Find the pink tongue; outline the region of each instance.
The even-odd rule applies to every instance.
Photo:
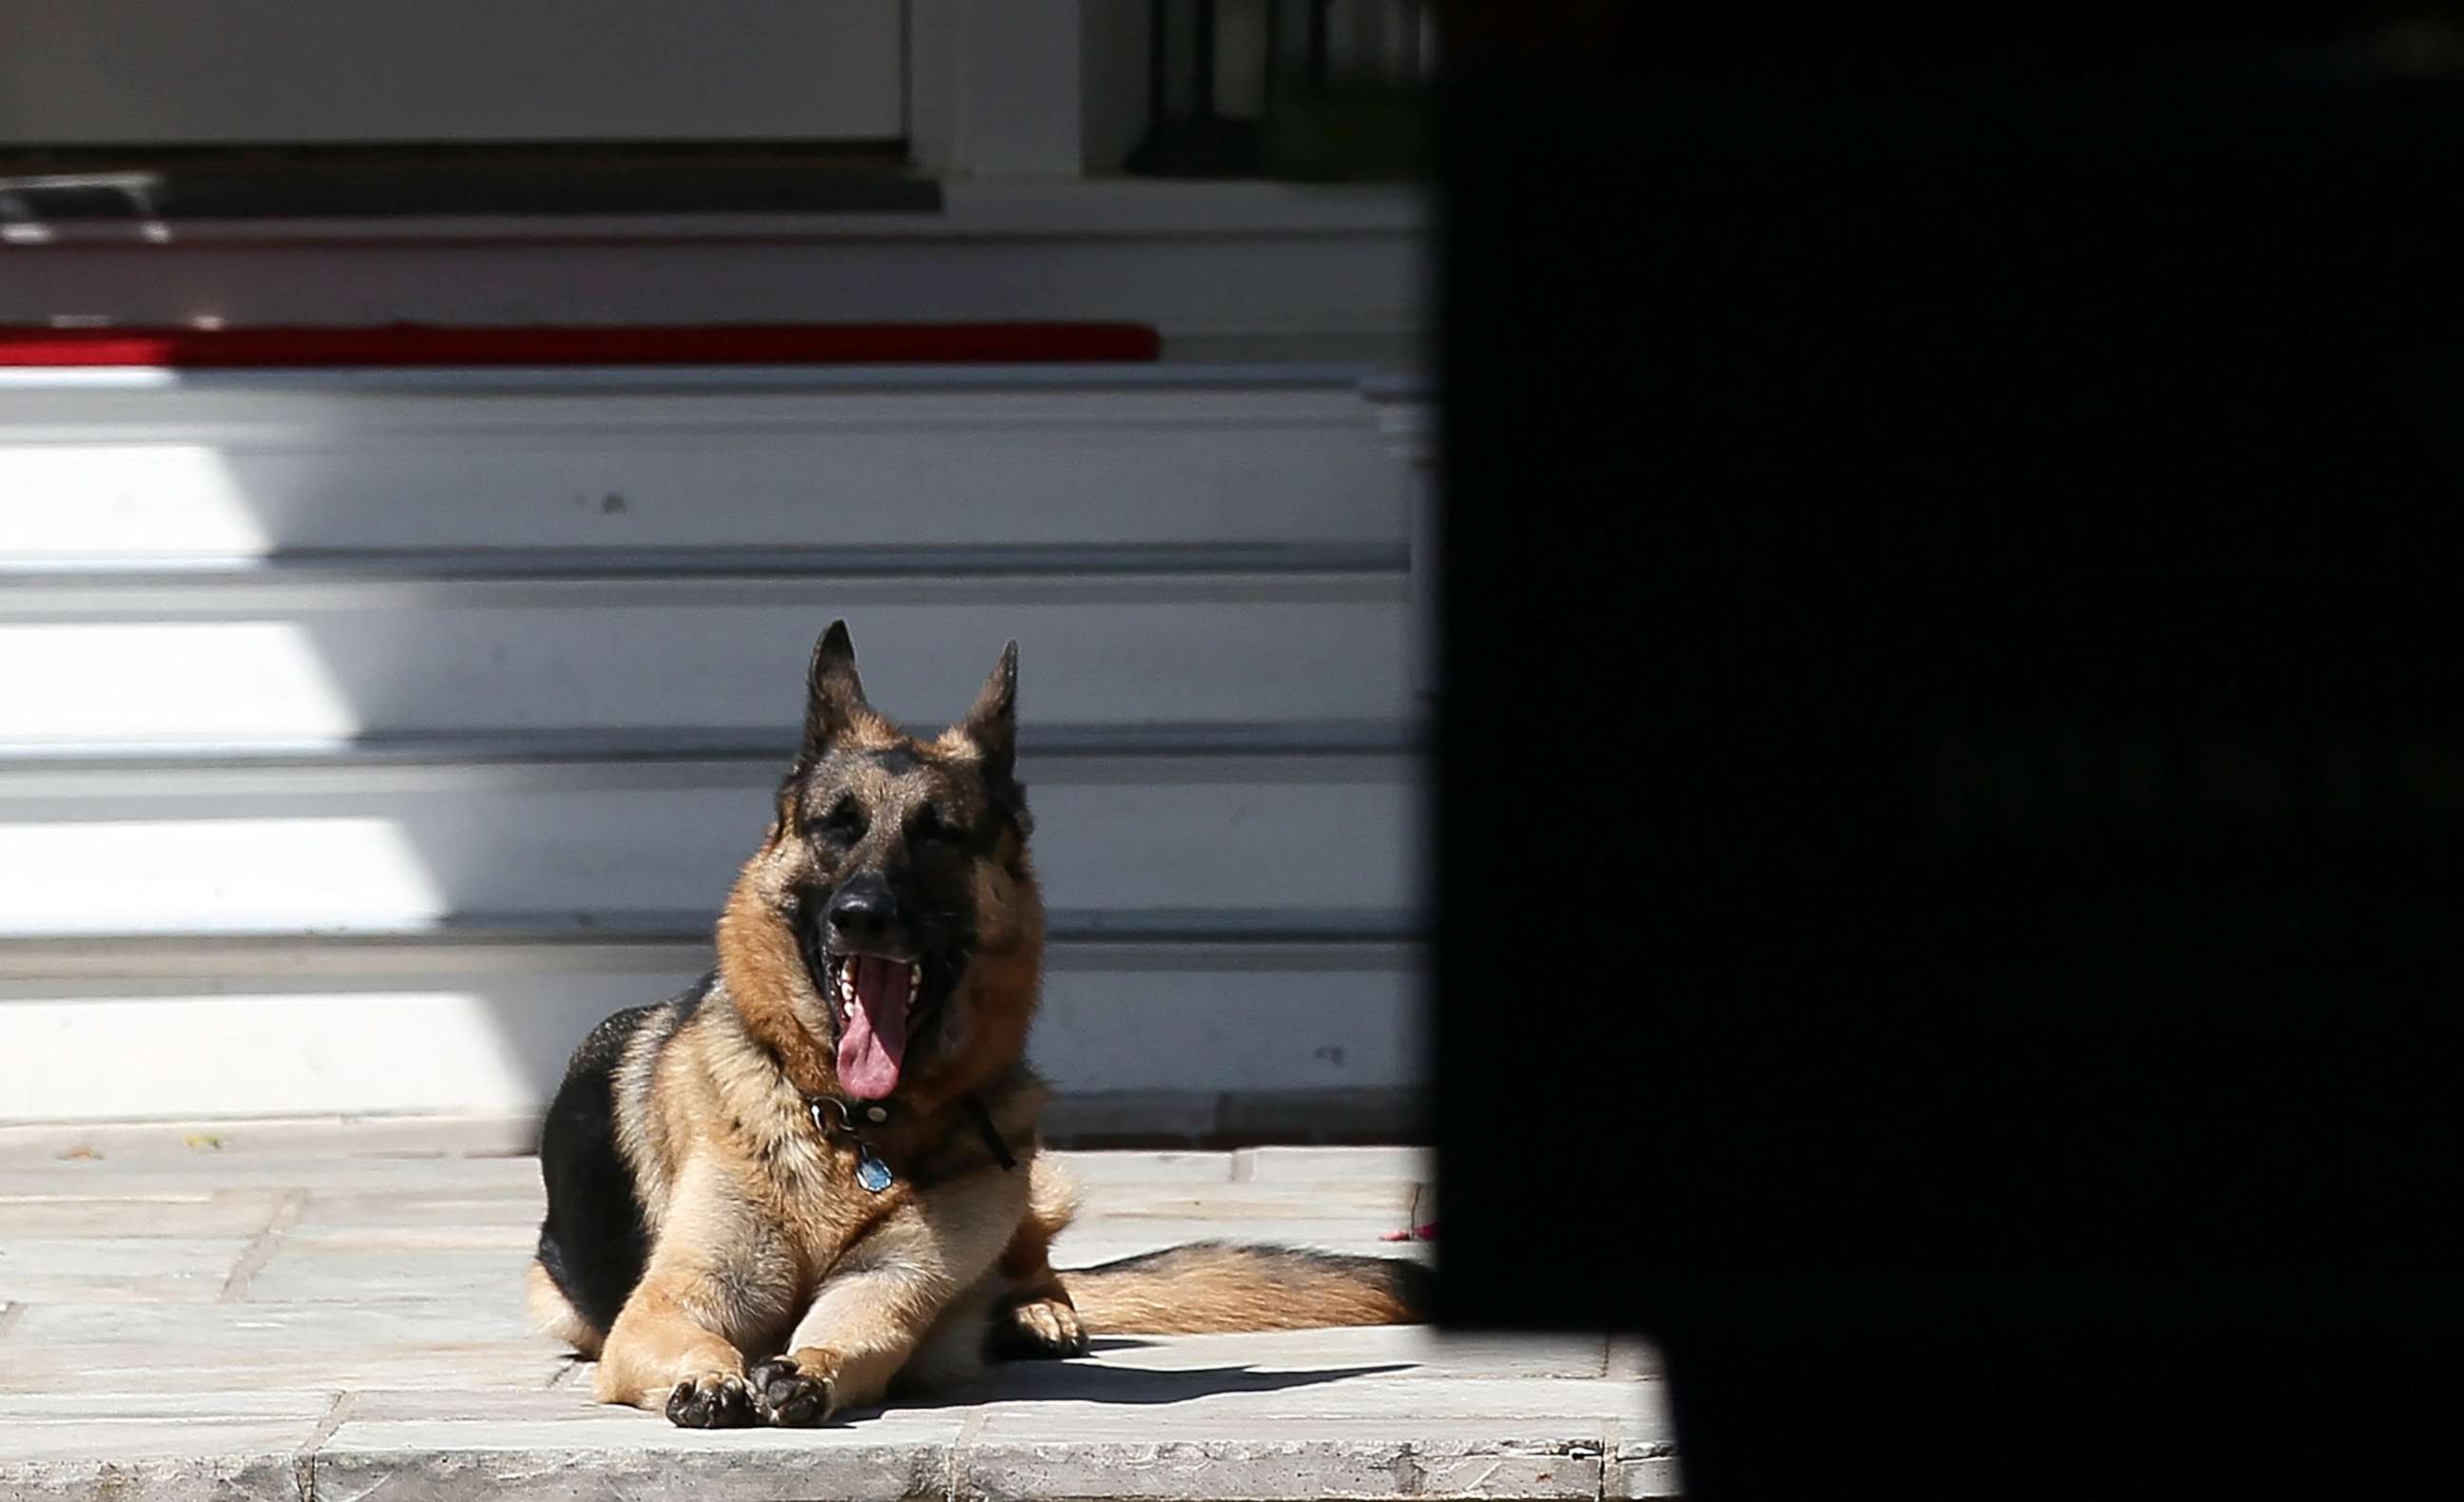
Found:
[[[843,1020],[837,1057],[839,1085],[855,1098],[879,1099],[891,1095],[898,1086],[907,1035],[911,966],[906,962],[864,955],[851,961],[856,996],[854,1008]]]

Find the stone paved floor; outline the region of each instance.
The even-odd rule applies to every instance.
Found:
[[[587,1371],[524,1326],[519,1277],[539,1212],[538,1171],[511,1123],[367,1123],[0,1129],[0,1496],[375,1498],[1620,1498],[1674,1495],[1677,1477],[1657,1365],[1648,1348],[1604,1339],[1494,1340],[1399,1329],[1103,1340],[1080,1361],[1006,1367],[985,1386],[931,1406],[861,1414],[826,1430],[697,1432],[587,1402]],[[1420,1157],[1395,1149],[1265,1149],[1235,1154],[1067,1154],[1089,1189],[1088,1215],[1060,1247],[1064,1268],[1207,1235],[1411,1255],[1379,1236],[1430,1214]]]

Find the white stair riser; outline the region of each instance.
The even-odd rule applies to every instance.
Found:
[[[1022,710],[1047,723],[1403,718],[1407,707],[1408,608],[1399,581],[1344,576],[1320,580],[801,582],[392,585],[81,591],[25,589],[0,601],[0,740],[226,740],[348,737],[362,732],[671,726],[792,726],[801,715],[803,669],[814,639],[833,616],[847,617],[875,705],[904,720],[944,722],[960,715],[1007,639],[1023,642]]]
[[[0,406],[0,558],[243,556],[304,549],[509,547],[689,547],[1399,541],[1405,535],[1401,468],[1364,402],[1348,392],[764,394],[441,397],[27,391]]]
[[[114,773],[82,796],[16,797],[0,778],[0,935],[399,930],[468,914],[715,913],[739,866],[760,840],[774,808],[775,769],[738,763],[694,767],[418,768],[288,774],[276,769],[163,779]],[[1039,824],[1033,853],[1053,908],[1406,908],[1416,809],[1410,763],[1397,759],[1327,759],[1288,762],[1151,762],[1099,782],[1041,782],[1029,792]]]
[[[388,978],[379,983],[234,983],[217,995],[159,986],[117,995],[86,989],[47,993],[40,983],[0,983],[0,1119],[95,1119],[292,1114],[539,1110],[552,1093],[573,1046],[605,1013],[674,993],[690,975],[616,973]],[[1419,1080],[1419,976],[1413,967],[1177,971],[1160,955],[1150,968],[1054,969],[1031,1050],[1036,1064],[1064,1091],[1204,1091],[1402,1088]]]

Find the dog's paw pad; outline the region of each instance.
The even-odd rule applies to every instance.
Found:
[[[781,1357],[762,1362],[753,1369],[750,1381],[762,1421],[774,1426],[809,1426],[821,1424],[829,1416],[833,1405],[829,1380],[806,1373],[791,1358]]]
[[[730,1374],[679,1381],[669,1397],[665,1410],[670,1421],[679,1426],[700,1428],[744,1427],[758,1422],[755,1402],[742,1378]]]

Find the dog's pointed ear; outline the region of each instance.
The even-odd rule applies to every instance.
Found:
[[[1007,644],[999,662],[985,681],[959,728],[979,749],[983,775],[988,785],[1006,791],[1013,784],[1015,775],[1018,644],[1014,639]]]
[[[853,647],[844,620],[834,621],[815,645],[808,669],[808,696],[799,760],[808,763],[823,755],[832,742],[847,733],[860,718],[872,716],[856,669]]]

